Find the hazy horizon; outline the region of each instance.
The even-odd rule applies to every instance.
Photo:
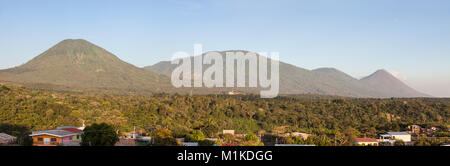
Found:
[[[168,61],[176,51],[193,52],[193,44],[203,44],[204,51],[245,50],[257,52],[264,51],[280,51],[280,60],[309,70],[324,67],[330,67],[338,69],[358,79],[371,74],[380,68],[387,70],[413,88],[436,97],[450,97],[450,21],[450,2],[441,0],[423,2],[416,0],[411,1],[401,0],[394,1],[382,0],[374,2],[344,1],[319,1],[311,2],[288,0],[276,1],[239,1],[235,0],[225,1],[205,0],[195,1],[191,0],[149,1],[66,1],[46,0],[42,1],[20,0],[16,1],[0,0],[0,37],[0,69],[10,68],[25,63],[57,43],[68,38],[85,39],[113,53],[123,60],[139,67],[152,65],[160,61]]]

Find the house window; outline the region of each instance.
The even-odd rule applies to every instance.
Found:
[[[58,140],[55,138],[51,138],[51,142],[56,142]]]
[[[37,138],[37,141],[43,141],[43,138]]]
[[[77,135],[76,138],[79,139],[80,139],[80,135]]]

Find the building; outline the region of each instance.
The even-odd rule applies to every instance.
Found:
[[[220,140],[217,138],[206,138],[203,140],[211,141],[215,141],[213,142],[218,141]]]
[[[0,145],[10,145],[15,143],[17,138],[13,136],[9,135],[5,133],[0,133]]]
[[[33,134],[29,135],[33,138],[33,146],[79,146],[81,141],[81,137],[82,131],[77,129],[78,128],[66,128],[64,127],[60,129],[49,130],[37,131],[31,133]]]
[[[409,126],[408,127],[409,131],[412,133],[416,134],[420,134],[421,130],[421,127],[417,125],[411,125]]]
[[[136,139],[142,137],[140,136],[142,135],[137,132],[125,132],[123,137],[127,139]]]
[[[223,134],[228,134],[235,135],[235,130],[223,130]]]
[[[273,146],[287,147],[308,147],[317,146],[315,145],[304,145],[290,144],[276,144]]]
[[[431,127],[430,129],[434,132],[438,131],[439,129],[436,127]]]
[[[116,142],[115,146],[138,146],[137,140],[133,139],[120,138],[118,142]]]
[[[355,139],[355,143],[356,145],[365,146],[378,146],[379,143],[377,139],[373,138],[357,138]]]
[[[78,129],[80,128],[70,126],[66,126],[64,127],[57,127],[57,129],[59,129],[71,132],[77,134],[75,135],[74,135],[72,140],[77,142],[81,142],[81,135],[84,133],[83,130]]]
[[[286,133],[285,136],[289,136],[302,138],[304,140],[309,139],[307,138],[311,135],[309,134],[298,132],[294,132],[292,133]]]
[[[380,142],[388,142],[393,143],[397,140],[400,140],[406,143],[407,142],[411,142],[411,135],[405,132],[388,132],[388,133],[380,135]]]
[[[182,142],[183,146],[199,146],[199,143],[197,142],[183,142],[183,144]]]
[[[235,134],[235,136],[234,134],[235,138],[239,138],[242,139],[246,137],[248,135],[246,134]]]
[[[240,92],[235,90],[231,90],[233,91],[228,92],[228,95],[239,95],[242,93]]]

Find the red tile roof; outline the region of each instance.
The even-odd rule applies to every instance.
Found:
[[[237,146],[237,144],[223,144],[220,146]]]
[[[83,132],[83,131],[76,128],[62,128],[62,130],[63,130],[74,133],[79,133]]]
[[[356,138],[356,141],[359,142],[378,142],[377,139],[373,138]]]

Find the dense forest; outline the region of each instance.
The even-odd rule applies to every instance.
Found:
[[[133,130],[135,125],[138,130],[143,130],[148,127],[166,128],[171,130],[175,136],[184,136],[195,130],[200,130],[208,137],[215,136],[224,129],[232,129],[239,133],[282,133],[295,131],[309,133],[319,136],[348,137],[375,137],[379,134],[389,131],[404,131],[408,125],[416,124],[425,127],[434,126],[446,130],[450,124],[448,117],[450,117],[450,99],[426,98],[420,98],[402,99],[398,98],[384,99],[369,99],[311,95],[293,96],[281,96],[274,99],[262,99],[255,95],[240,95],[236,96],[218,95],[193,96],[161,94],[147,95],[138,95],[134,94],[124,95],[91,94],[87,93],[76,94],[72,93],[62,93],[34,90],[20,87],[0,85],[0,124],[21,125],[31,130],[52,129],[61,126],[75,126],[90,125],[96,123],[107,123],[113,125],[116,129],[124,132]]]

